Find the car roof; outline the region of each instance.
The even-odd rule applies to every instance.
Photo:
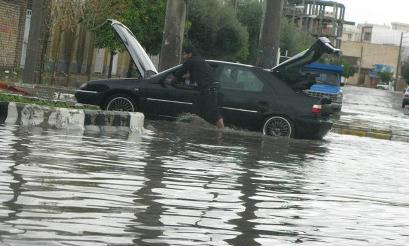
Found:
[[[255,69],[266,70],[260,67],[255,66],[247,64],[240,63],[236,62],[232,62],[217,60],[206,60],[207,62],[212,63],[216,63],[230,65],[239,66]]]

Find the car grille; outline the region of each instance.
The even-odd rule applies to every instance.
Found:
[[[340,96],[337,95],[339,94],[333,94],[318,92],[307,90],[304,91],[304,92],[306,95],[322,99],[323,98],[327,98],[331,99],[332,102],[337,103],[342,103],[342,95]]]

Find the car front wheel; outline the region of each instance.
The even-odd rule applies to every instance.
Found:
[[[135,103],[133,99],[129,96],[124,94],[119,94],[112,96],[108,99],[106,104],[105,106],[105,110],[114,111],[123,111],[136,112],[137,108]]]
[[[293,137],[294,133],[294,129],[292,125],[289,120],[284,117],[280,116],[275,116],[268,118],[265,122],[262,130],[264,135],[266,135],[278,137]]]

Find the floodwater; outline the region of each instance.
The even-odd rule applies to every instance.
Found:
[[[348,125],[354,127],[390,131],[394,136],[398,136],[405,141],[409,142],[409,110],[402,109],[402,102],[403,92],[401,91],[393,92],[393,91],[370,88],[350,86],[343,87],[344,94],[344,98],[341,117],[338,123],[342,125]]]
[[[287,140],[264,137],[255,133],[228,131],[222,132],[185,123],[159,122],[148,122],[148,131],[142,135],[82,133],[75,134],[62,131],[47,131],[0,124],[0,245],[246,245],[409,245],[409,172],[407,143],[339,135],[331,133],[322,141]]]

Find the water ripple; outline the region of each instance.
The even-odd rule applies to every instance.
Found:
[[[407,147],[404,143],[330,134],[325,141],[313,141],[276,139],[238,131],[221,132],[213,129],[198,129],[187,124],[177,123],[161,124],[150,121],[148,134],[140,135],[107,135],[91,133],[83,135],[69,135],[59,131],[47,131],[0,125],[0,243],[6,245],[288,245],[296,243],[307,245],[404,245],[408,243],[409,225],[406,219],[409,207]]]

